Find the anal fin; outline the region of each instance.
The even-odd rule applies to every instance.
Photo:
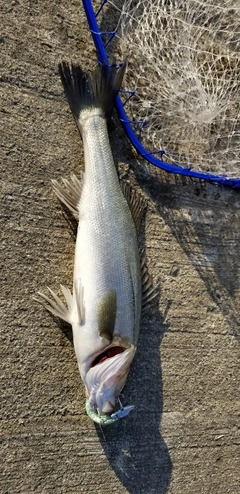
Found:
[[[62,178],[62,185],[56,180],[52,180],[53,188],[54,192],[62,203],[65,204],[77,220],[79,219],[79,215],[78,206],[80,200],[83,184],[84,174],[82,171],[81,176],[81,180],[79,180],[74,173],[71,177],[71,181],[66,179]]]

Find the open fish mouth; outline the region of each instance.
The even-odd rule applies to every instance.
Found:
[[[90,368],[94,367],[94,366],[103,362],[107,359],[113,357],[118,354],[123,352],[127,349],[125,347],[117,346],[111,346],[106,349],[98,355],[97,356],[92,362]]]
[[[125,416],[135,407],[131,406],[123,407],[119,399],[119,396],[125,384],[131,363],[135,354],[135,347],[133,344],[128,348],[117,345],[114,345],[107,348],[93,359],[84,379],[87,393],[86,409],[87,413],[92,420],[97,423],[103,425],[110,424]]]

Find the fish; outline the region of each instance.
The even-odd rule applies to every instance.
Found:
[[[108,125],[122,81],[126,64],[118,68],[115,63],[102,65],[90,74],[83,71],[79,65],[61,62],[58,67],[65,94],[82,138],[84,152],[85,170],[79,179],[73,174],[69,180],[63,178],[61,183],[52,179],[54,190],[59,199],[66,205],[78,221],[72,291],[60,284],[62,293],[66,301],[66,306],[52,289],[48,288],[50,296],[38,291],[46,306],[51,313],[72,325],[74,347],[79,370],[86,392],[86,411],[90,418],[97,423],[104,425],[111,424],[128,414],[135,407],[131,405],[118,409],[120,395],[125,385],[130,368],[136,352],[140,326],[142,306],[155,296],[145,262],[139,250],[138,239],[138,232],[146,202],[141,195],[136,193],[126,184],[120,184],[109,141]]]

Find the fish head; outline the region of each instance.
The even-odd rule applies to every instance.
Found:
[[[92,361],[90,366],[86,373],[81,373],[86,390],[86,394],[90,409],[100,415],[103,414],[113,414],[116,410],[119,396],[126,382],[131,363],[135,354],[136,348],[133,344],[128,348],[119,347],[115,345],[111,345],[100,355]]]

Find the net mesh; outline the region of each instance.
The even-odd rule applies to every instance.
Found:
[[[165,151],[165,161],[190,168],[238,177],[240,173],[240,106],[239,102],[240,84],[240,11],[239,0],[233,1],[182,0],[125,0],[121,2],[120,15],[117,32],[122,56],[128,59],[126,83],[129,87],[136,90],[136,94],[126,108],[130,119],[145,120],[147,124],[142,135],[143,145],[149,150],[161,149]]]

